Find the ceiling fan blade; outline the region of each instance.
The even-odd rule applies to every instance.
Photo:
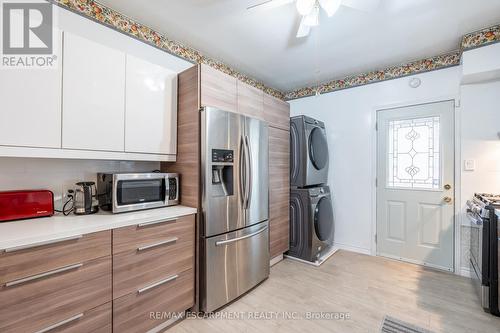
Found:
[[[342,1],[340,0],[319,0],[319,3],[320,5],[327,14],[329,18],[330,17],[333,16],[338,10],[342,3]]]
[[[380,6],[381,0],[342,0],[342,5],[363,11],[372,11],[376,9]]]
[[[311,11],[310,13],[304,16],[303,17],[303,23],[308,26],[318,26],[319,24],[319,18],[320,10],[319,6],[315,6]]]
[[[305,24],[305,16],[303,16],[300,23],[296,36],[298,38],[302,38],[308,36],[310,32],[311,28],[311,27]]]
[[[269,0],[247,7],[247,10],[262,9],[262,10],[275,8],[278,7],[286,5],[295,1],[296,0]]]

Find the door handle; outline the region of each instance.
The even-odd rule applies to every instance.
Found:
[[[78,263],[71,265],[62,267],[46,272],[34,275],[5,283],[4,286],[6,288],[39,280],[45,278],[46,278],[59,274],[64,273],[78,269],[82,267],[84,263]]]
[[[177,242],[178,238],[179,237],[174,237],[170,239],[169,239],[156,243],[139,247],[138,246],[137,251],[143,251],[166,245],[172,244]]]
[[[144,228],[154,226],[160,224],[168,223],[172,223],[177,221],[177,218],[174,218],[170,219],[165,219],[157,220],[149,222],[142,223],[137,225],[137,228]]]
[[[24,250],[30,249],[43,246],[56,244],[59,243],[63,242],[79,240],[79,239],[83,238],[83,235],[78,235],[70,237],[62,238],[61,238],[53,240],[36,243],[29,245],[14,247],[8,248],[4,250],[4,252],[9,253]]]
[[[268,226],[266,226],[253,233],[239,237],[227,240],[219,241],[216,242],[215,245],[218,246],[226,245],[232,243],[249,238],[257,235],[263,232],[267,229],[268,229]]]
[[[160,281],[154,283],[150,285],[145,287],[138,290],[137,291],[138,294],[141,294],[145,292],[160,286],[172,281],[174,281],[180,276],[176,274]]]
[[[239,185],[241,192],[241,202],[244,209],[246,206],[246,186],[245,188],[246,178],[244,181],[243,177],[244,178],[246,174],[246,170],[244,171],[245,166],[244,166],[246,159],[246,155],[245,157],[246,151],[245,146],[244,139],[245,138],[241,137],[240,142],[240,146],[239,167]]]
[[[450,184],[446,184],[444,187],[445,190],[450,190],[452,188]]]
[[[56,329],[64,325],[71,323],[80,319],[84,316],[84,313],[81,313],[62,321],[50,326],[36,332],[34,333],[47,333]]]
[[[452,198],[447,196],[445,197],[443,198],[445,199],[443,199],[445,203],[449,203],[448,204],[452,202]]]
[[[249,139],[247,135],[245,137],[245,143],[247,151],[247,166],[246,170],[247,174],[247,186],[246,191],[247,189],[246,200],[246,209],[250,208],[249,207],[249,201],[251,200],[252,192],[252,176],[253,172],[252,167],[252,153],[250,148]]]

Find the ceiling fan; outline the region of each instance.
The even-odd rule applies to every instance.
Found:
[[[246,9],[250,10],[258,8],[275,8],[295,2],[298,13],[301,17],[301,21],[297,32],[296,37],[300,38],[308,36],[312,27],[319,25],[319,18],[321,9],[325,11],[328,17],[333,16],[341,6],[345,6],[364,11],[370,11],[376,9],[379,5],[381,0],[269,0],[249,7]]]

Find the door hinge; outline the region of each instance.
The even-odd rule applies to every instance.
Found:
[[[376,233],[374,237],[375,239],[375,243],[377,243],[377,235]]]
[[[378,120],[375,124],[375,130],[378,131]]]
[[[378,187],[378,178],[376,178],[375,181],[375,186]]]

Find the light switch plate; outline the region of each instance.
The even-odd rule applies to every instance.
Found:
[[[464,170],[467,171],[475,171],[476,165],[476,164],[475,160],[469,159],[464,161]]]

